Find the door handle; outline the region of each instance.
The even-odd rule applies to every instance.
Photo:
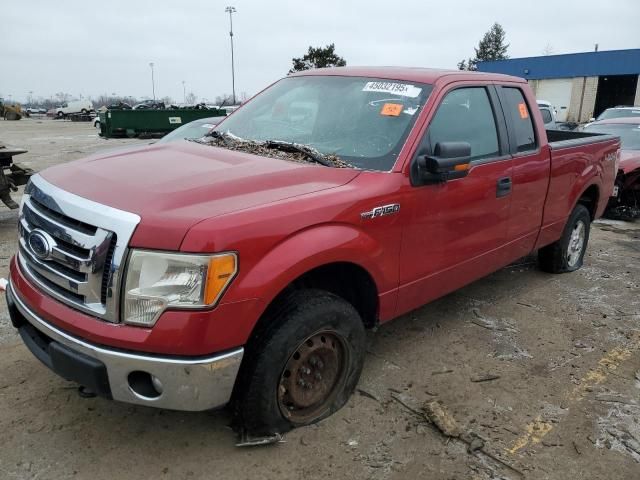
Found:
[[[497,184],[496,197],[500,198],[508,195],[511,193],[512,185],[512,181],[510,177],[505,177],[498,180]]]

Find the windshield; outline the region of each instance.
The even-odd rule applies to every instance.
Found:
[[[640,116],[640,109],[607,109],[597,117],[597,120],[601,120],[617,118],[630,117],[636,117]]]
[[[348,164],[357,168],[383,171],[390,171],[420,111],[432,89],[430,85],[391,80],[356,77],[322,76],[303,76],[282,79],[225,120],[216,130],[243,140],[258,142],[274,141],[292,143],[309,147],[323,155],[334,155]]]
[[[605,124],[601,125],[593,124],[584,128],[584,131],[595,133],[609,134],[619,136],[621,139],[621,149],[626,150],[640,150],[640,124]]]
[[[195,139],[203,137],[217,125],[225,116],[219,116],[221,117],[205,118],[207,119],[196,120],[186,124],[172,131],[160,139],[157,143],[168,143],[176,140]]]

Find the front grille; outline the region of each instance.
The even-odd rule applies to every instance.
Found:
[[[120,267],[124,258],[128,241],[140,218],[135,215],[103,206],[61,190],[49,184],[39,176],[35,176],[25,190],[19,221],[19,258],[21,267],[34,283],[52,296],[75,308],[112,322],[118,321],[118,294]]]

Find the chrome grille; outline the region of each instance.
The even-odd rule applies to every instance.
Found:
[[[31,180],[25,191],[21,207],[19,225],[19,261],[23,270],[37,286],[53,297],[75,308],[108,321],[117,322],[119,307],[119,280],[128,242],[140,219],[137,215],[108,207],[72,194],[50,184],[37,174]]]

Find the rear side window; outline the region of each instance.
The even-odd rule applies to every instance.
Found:
[[[499,151],[497,131],[492,107],[490,103],[486,89],[481,87],[458,88],[446,95],[431,122],[427,134],[430,151],[433,152],[437,143],[442,142],[468,142],[471,146],[471,158],[476,159],[497,156]]]
[[[502,87],[503,95],[506,101],[505,111],[511,113],[511,125],[515,135],[515,140],[517,148],[517,152],[522,152],[536,149],[536,144],[535,135],[530,110],[520,89],[511,87]]]
[[[544,108],[540,108],[541,111],[544,124],[548,124],[552,122],[552,117],[551,113],[548,109]]]

